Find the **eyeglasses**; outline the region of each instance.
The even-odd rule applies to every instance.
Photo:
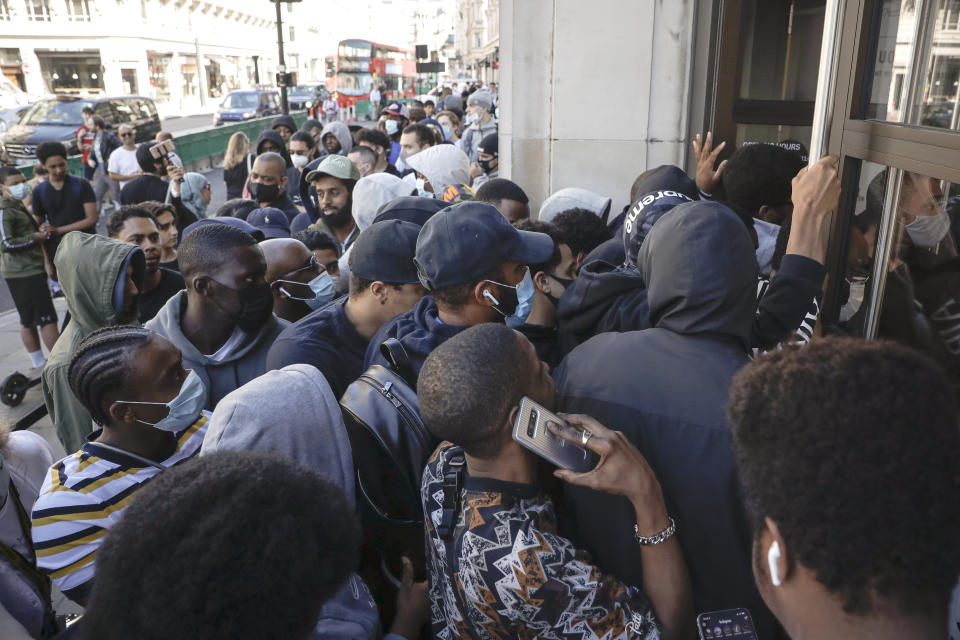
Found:
[[[136,135],[133,133],[120,133],[119,136],[122,137],[132,137]]]
[[[315,275],[320,275],[325,271],[325,267],[319,263],[317,256],[311,256],[306,265],[282,275],[280,279],[286,278],[293,275],[306,270],[312,270]]]

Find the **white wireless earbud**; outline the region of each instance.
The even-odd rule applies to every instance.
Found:
[[[774,541],[769,548],[767,556],[768,564],[772,585],[778,587],[782,585],[782,581],[779,572],[778,562],[781,556],[778,542]]]
[[[489,300],[495,305],[499,306],[499,301],[491,294],[489,290],[484,290],[483,295],[483,297]]]

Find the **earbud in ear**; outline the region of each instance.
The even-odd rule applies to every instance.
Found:
[[[767,558],[771,581],[774,587],[778,587],[782,585],[782,580],[779,574],[779,569],[778,562],[781,556],[778,542],[774,541],[769,548]]]
[[[499,306],[499,301],[491,294],[489,290],[484,290],[483,295],[483,297],[491,301],[494,305]]]

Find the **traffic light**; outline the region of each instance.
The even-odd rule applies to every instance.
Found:
[[[297,72],[280,72],[276,74],[276,83],[278,87],[284,87],[282,86],[291,87],[296,86],[297,82]]]

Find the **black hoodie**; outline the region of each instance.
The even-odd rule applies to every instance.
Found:
[[[757,267],[751,240],[742,222],[726,206],[708,202],[696,202],[680,205],[655,225],[640,252],[641,275],[647,282],[652,329],[599,335],[576,348],[563,362],[555,374],[563,411],[591,415],[610,428],[622,431],[642,452],[658,478],[690,570],[696,612],[746,607],[755,615],[760,637],[768,637],[773,620],[756,590],[751,567],[751,531],[743,511],[724,412],[732,377],[748,360],[751,326],[754,317]],[[600,568],[629,584],[642,584],[641,548],[633,538],[634,510],[626,498],[567,486],[566,502],[570,509],[570,532],[576,543],[591,552]]]
[[[277,117],[272,121],[271,130],[275,130],[277,126],[285,126],[289,128],[292,133],[293,133],[299,130],[292,116],[284,114]]]
[[[272,129],[262,131],[257,140],[255,147],[256,151],[255,156],[263,153],[262,146],[265,141],[269,141],[281,149],[280,153],[286,162],[286,175],[288,179],[285,191],[290,203],[286,208],[274,204],[270,205],[283,209],[291,223],[296,215],[300,213],[295,206],[301,204],[299,187],[300,171],[293,164],[287,147],[281,135]],[[274,125],[281,124],[287,124],[297,131],[291,116],[282,116],[274,120]],[[277,123],[283,118],[290,118],[290,123],[283,122]]]

